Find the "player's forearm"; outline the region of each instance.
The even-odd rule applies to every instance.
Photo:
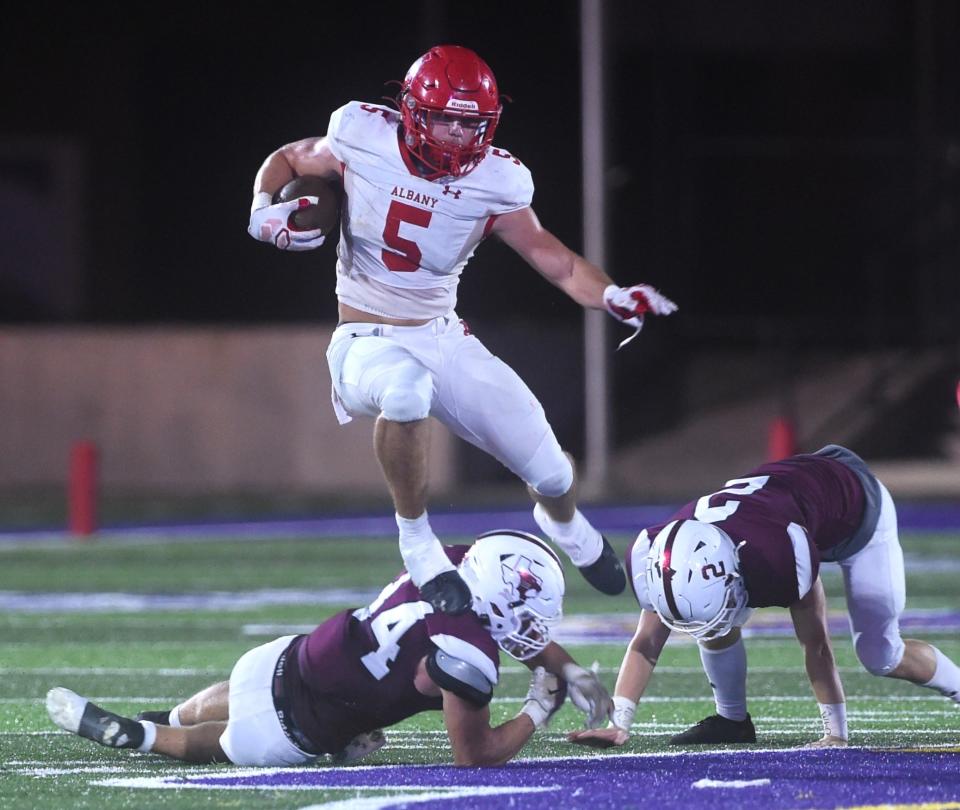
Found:
[[[836,704],[845,702],[844,693],[832,652],[828,644],[823,646],[805,647],[805,666],[813,691],[818,703],[825,704]]]
[[[533,735],[536,729],[532,720],[527,714],[521,713],[512,719],[495,728],[490,728],[483,734],[464,735],[459,741],[451,738],[455,765],[463,767],[486,767],[500,765],[508,761],[520,751]]]
[[[570,251],[566,258],[569,262],[569,272],[552,281],[572,299],[585,308],[594,309],[604,309],[603,293],[607,286],[614,282],[598,267],[589,262],[581,256]]]
[[[273,194],[293,178],[295,174],[293,167],[285,156],[284,150],[280,149],[268,156],[258,171],[254,183],[254,194],[262,193]]]
[[[603,290],[613,282],[601,269],[567,247],[552,234],[542,230],[534,240],[511,243],[508,235],[505,240],[514,247],[533,268],[554,285],[583,307],[587,308],[604,309]]]
[[[615,688],[615,693],[636,701],[640,699],[648,684],[663,648],[671,632],[660,620],[658,615],[653,611],[643,610],[634,635],[625,653]]]
[[[636,704],[644,694],[663,648],[670,634],[670,630],[660,620],[656,613],[644,610],[641,615],[635,634],[625,652],[614,690],[614,700],[620,710],[624,704],[616,698],[624,698]]]
[[[635,703],[639,701],[648,685],[656,663],[656,659],[652,661],[630,646],[626,650],[615,685],[614,695],[628,698]]]

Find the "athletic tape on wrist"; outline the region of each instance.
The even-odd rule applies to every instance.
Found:
[[[255,211],[268,206],[272,204],[272,195],[266,192],[261,191],[254,194],[253,201],[251,207],[251,212]]]
[[[531,718],[536,729],[542,728],[547,719],[549,713],[539,702],[533,699],[528,699],[524,704],[520,712],[526,714]]]
[[[848,730],[845,703],[831,704],[826,704],[818,703],[819,708],[825,734],[839,738],[844,740],[848,740]]]

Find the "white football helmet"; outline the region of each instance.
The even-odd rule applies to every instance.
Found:
[[[542,650],[550,642],[550,627],[560,621],[565,584],[562,567],[556,554],[536,536],[521,531],[499,530],[480,535],[459,565],[459,572],[473,594],[473,608],[502,650],[518,660],[527,660]]]
[[[684,632],[699,640],[722,636],[743,622],[749,614],[747,607],[748,594],[740,572],[738,547],[726,533],[714,525],[694,520],[676,520],[667,524],[654,539],[646,564],[646,581],[649,598],[663,623],[672,629]]]

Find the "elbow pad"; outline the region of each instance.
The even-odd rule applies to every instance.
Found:
[[[489,704],[493,694],[493,685],[483,673],[474,665],[450,655],[436,647],[426,658],[426,668],[429,676],[440,688],[451,692],[475,706],[481,708]]]

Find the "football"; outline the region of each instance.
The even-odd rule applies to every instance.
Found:
[[[305,196],[314,196],[318,198],[318,204],[302,208],[291,215],[292,224],[299,230],[311,230],[320,229],[325,236],[336,227],[339,216],[341,192],[335,180],[316,176],[304,175],[292,179],[274,194],[273,203],[286,202]]]

